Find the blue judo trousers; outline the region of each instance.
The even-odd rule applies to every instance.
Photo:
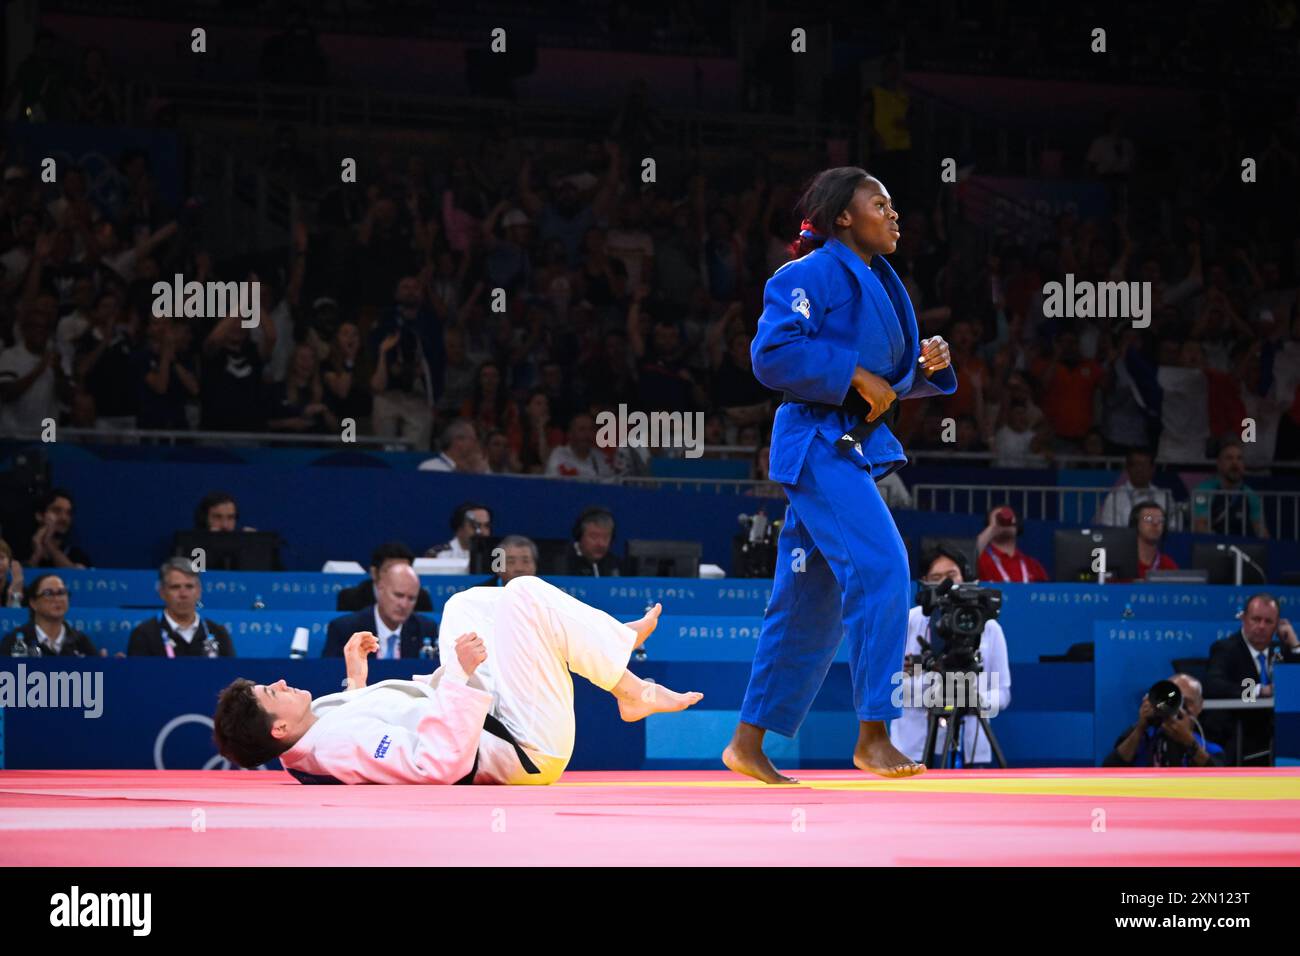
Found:
[[[914,310],[903,284],[883,256],[874,255],[870,266],[833,236],[822,247],[779,268],[766,284],[763,311],[751,349],[754,374],[764,386],[788,393],[776,414],[771,439],[770,478],[783,484],[789,501],[779,540],[773,593],[767,608],[740,717],[743,722],[794,737],[821,687],[841,641],[847,639],[856,714],[860,720],[891,720],[901,713],[892,703],[893,675],[901,671],[911,595],[908,557],[900,534],[874,483],[907,461],[899,440],[882,424],[858,443],[836,442],[861,423],[862,417],[841,409],[857,365],[888,380],[900,400],[954,393],[957,379],[951,366],[927,378],[918,364],[920,341]]]

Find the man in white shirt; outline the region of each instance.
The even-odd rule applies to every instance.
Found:
[[[285,768],[304,782],[451,784],[546,784],[558,779],[572,755],[575,727],[571,671],[586,678],[616,696],[622,720],[635,721],[655,713],[683,710],[702,699],[699,693],[677,693],[634,676],[626,667],[631,654],[653,632],[661,608],[657,605],[640,620],[625,625],[535,577],[517,577],[501,588],[476,587],[452,596],[444,608],[443,629],[459,637],[436,673],[411,680],[389,680],[366,688],[367,655],[379,645],[373,633],[355,633],[345,646],[349,690],[314,700],[308,691],[291,688],[282,680],[266,686],[239,678],[222,692],[214,719],[214,732],[221,754],[244,767],[258,766],[278,756]]]
[[[595,422],[590,414],[583,412],[574,415],[569,424],[566,444],[555,447],[551,452],[546,465],[546,475],[560,477],[575,477],[587,479],[612,477],[614,470],[600,448],[595,447]]]
[[[1022,468],[1039,467],[1044,463],[1042,457],[1032,450],[1032,445],[1036,436],[1035,427],[1031,424],[1028,408],[1023,402],[1013,400],[1007,411],[1007,419],[996,431],[992,445],[995,456],[994,463],[996,467],[1007,468]]]
[[[1086,161],[1091,171],[1097,176],[1125,176],[1132,171],[1134,160],[1134,149],[1133,142],[1123,134],[1121,121],[1117,113],[1111,112],[1107,118],[1107,131],[1095,138],[1091,143],[1086,155]]]
[[[444,544],[431,547],[426,553],[426,557],[440,557],[470,560],[470,544],[473,537],[490,537],[492,533],[492,512],[487,506],[477,502],[467,501],[458,505],[452,513],[449,524],[454,537]]]
[[[928,714],[925,705],[927,687],[935,697],[938,688],[944,686],[941,675],[934,672],[918,675],[908,664],[921,661],[921,639],[934,648],[936,635],[932,634],[931,623],[918,605],[910,610],[903,669],[896,679],[896,692],[903,691],[902,715],[890,723],[890,740],[898,750],[917,762],[922,759],[928,727]],[[1009,705],[1011,680],[1005,634],[996,620],[985,623],[979,647],[982,670],[977,676],[978,704],[984,716],[991,718]],[[936,585],[950,579],[955,585],[965,582],[965,558],[939,547],[922,557],[922,584]],[[986,764],[992,761],[991,746],[974,715],[965,718],[959,737],[962,765]],[[937,729],[935,758],[944,753],[947,729],[942,723]],[[958,681],[957,687],[969,686]]]
[[[136,236],[134,244],[129,246],[123,241],[117,229],[111,221],[103,220],[95,226],[93,236],[100,250],[99,261],[129,283],[136,277],[136,265],[151,254],[153,250],[176,234],[179,228],[178,222],[174,220],[147,234],[141,232]]]
[[[59,355],[50,340],[55,314],[54,300],[43,296],[21,307],[18,324],[22,342],[0,352],[0,434],[11,435],[40,432],[45,419],[58,419],[57,398]]]
[[[161,617],[153,617],[134,628],[128,640],[127,656],[204,657],[234,657],[235,651],[228,630],[217,622],[202,618],[198,612],[201,595],[200,575],[195,571],[189,558],[178,556],[167,559],[159,569],[158,592],[165,606]]]
[[[1106,495],[1093,518],[1093,524],[1117,527],[1128,527],[1133,506],[1142,503],[1155,503],[1162,508],[1167,517],[1176,515],[1172,493],[1150,483],[1154,473],[1154,461],[1150,452],[1144,449],[1131,449],[1126,456],[1126,465],[1123,480]],[[1176,530],[1171,523],[1170,530]]]
[[[487,463],[473,424],[465,419],[457,419],[447,426],[439,440],[440,451],[438,455],[420,463],[417,470],[438,472],[487,473]]]
[[[1210,435],[1204,355],[1198,343],[1190,340],[1181,344],[1176,364],[1161,364],[1157,371],[1157,380],[1162,392],[1161,407],[1162,430],[1157,455],[1165,465],[1203,462],[1206,457],[1206,443]]]

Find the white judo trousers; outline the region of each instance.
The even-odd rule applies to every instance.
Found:
[[[453,595],[445,605],[440,627],[441,666],[434,680],[444,676],[466,679],[455,651],[456,637],[474,631],[484,643],[488,659],[475,670],[474,678],[494,697],[490,712],[503,723],[542,772],[527,775],[510,745],[486,733],[482,735],[475,783],[545,784],[558,779],[572,757],[575,735],[573,672],[605,690],[612,690],[626,671],[637,633],[605,612],[591,607],[535,576],[514,578],[503,587],[475,587]]]

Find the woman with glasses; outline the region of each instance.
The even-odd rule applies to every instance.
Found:
[[[42,574],[34,579],[28,588],[27,601],[31,617],[29,622],[10,632],[0,642],[0,657],[23,656],[97,656],[98,652],[87,635],[68,626],[65,621],[69,608],[69,593],[63,580],[56,574]]]

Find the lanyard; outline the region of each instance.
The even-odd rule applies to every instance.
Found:
[[[987,550],[988,555],[996,567],[1003,581],[1011,582],[1012,579],[1003,566],[1001,561],[997,555],[997,549],[990,545]],[[1029,583],[1030,579],[1028,565],[1021,555],[1017,553],[1017,557],[1021,573],[1021,579],[1023,583]]]
[[[165,653],[167,657],[172,658],[176,656],[175,648],[179,634],[175,635],[164,614],[160,619]],[[200,642],[200,647],[207,639],[206,627],[203,619],[199,616],[194,636],[188,644],[192,644],[196,641]]]

